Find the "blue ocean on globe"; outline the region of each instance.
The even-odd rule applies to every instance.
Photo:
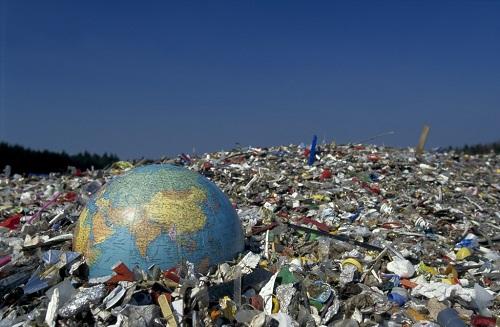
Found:
[[[166,164],[155,164],[135,168],[114,178],[101,188],[89,201],[80,216],[74,235],[73,247],[75,251],[83,253],[89,266],[89,277],[98,277],[112,274],[111,268],[118,262],[124,262],[131,270],[135,265],[145,270],[155,264],[162,269],[169,269],[187,260],[196,266],[216,264],[233,259],[244,247],[244,235],[239,218],[226,195],[213,183],[199,174],[182,167]]]

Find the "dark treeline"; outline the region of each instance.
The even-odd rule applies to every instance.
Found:
[[[500,151],[500,141],[499,141],[491,143],[485,144],[465,145],[461,147],[449,147],[448,150],[452,150],[458,152],[464,153],[472,155],[479,154],[485,154],[493,152],[499,155]]]
[[[73,166],[82,170],[90,168],[101,169],[120,159],[115,155],[106,153],[102,155],[92,154],[86,151],[75,155],[69,155],[64,152],[56,152],[45,150],[42,151],[29,149],[18,145],[10,145],[4,142],[0,142],[0,172],[6,165],[10,165],[12,169],[12,173],[38,173],[63,172],[67,170],[68,166]]]

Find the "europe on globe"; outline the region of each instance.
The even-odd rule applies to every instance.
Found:
[[[84,254],[89,268],[89,277],[96,277],[110,275],[112,266],[120,261],[131,267],[138,266],[144,270],[155,264],[162,269],[168,269],[186,260],[196,264],[215,264],[233,259],[244,248],[244,237],[240,221],[228,198],[215,184],[197,173],[181,167],[167,164],[155,164],[135,168],[111,180],[90,199],[81,214],[75,230],[73,245],[74,250]]]

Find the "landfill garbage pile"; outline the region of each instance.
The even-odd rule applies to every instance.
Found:
[[[499,292],[500,288],[500,155],[469,156],[455,153],[426,153],[417,157],[413,149],[398,149],[365,145],[347,145],[323,144],[311,156],[309,148],[294,145],[268,148],[244,148],[192,158],[184,154],[174,159],[161,161],[182,165],[211,179],[228,195],[236,208],[246,233],[245,250],[232,261],[201,269],[188,261],[164,271],[153,265],[146,270],[127,266],[118,259],[110,277],[89,278],[85,257],[72,250],[73,231],[80,214],[90,197],[115,176],[147,162],[118,162],[107,169],[82,172],[70,168],[68,173],[43,176],[12,176],[8,166],[0,176],[0,326],[334,326],[496,326],[500,310]]]

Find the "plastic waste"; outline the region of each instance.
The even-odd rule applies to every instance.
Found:
[[[390,301],[395,303],[399,306],[403,306],[408,300],[408,293],[405,288],[398,287],[394,287],[388,295],[389,302]]]
[[[454,309],[450,308],[448,308],[441,311],[438,315],[437,320],[440,326],[443,327],[465,327],[467,326],[459,317],[457,313]]]
[[[294,145],[265,148],[243,147],[200,155],[183,154],[170,158],[123,162],[102,170],[70,169],[66,172],[46,175],[0,175],[0,326],[48,325],[79,326],[222,326],[238,324],[250,326],[361,326],[437,326],[438,319],[474,326],[493,326],[499,313],[496,301],[500,288],[497,220],[500,219],[498,168],[499,156],[493,153],[475,156],[450,151],[424,152],[417,158],[415,150],[358,144],[332,144],[317,145],[313,165],[307,165],[312,151]],[[245,250],[232,260],[216,265],[207,260],[199,267],[187,262],[171,267],[160,267],[156,261],[145,267],[122,264],[120,254],[109,258],[110,276],[89,279],[88,268],[99,255],[101,235],[113,222],[106,219],[100,224],[87,224],[79,219],[86,201],[117,175],[152,161],[178,164],[207,176],[227,194],[237,211],[245,232]],[[71,251],[74,228],[90,228],[89,239],[96,251],[87,257]],[[189,248],[195,245],[176,226],[166,237],[177,237],[181,245]],[[154,240],[145,252],[158,250]],[[217,212],[217,205],[202,208]],[[449,306],[457,313],[445,314]]]
[[[456,254],[456,259],[459,261],[461,261],[472,255],[472,254],[471,250],[467,247],[463,247],[459,249]]]
[[[414,266],[413,265],[410,261],[402,259],[397,259],[393,261],[392,261],[387,264],[387,270],[388,270],[398,275],[403,278],[409,278],[413,276],[415,272]]]

